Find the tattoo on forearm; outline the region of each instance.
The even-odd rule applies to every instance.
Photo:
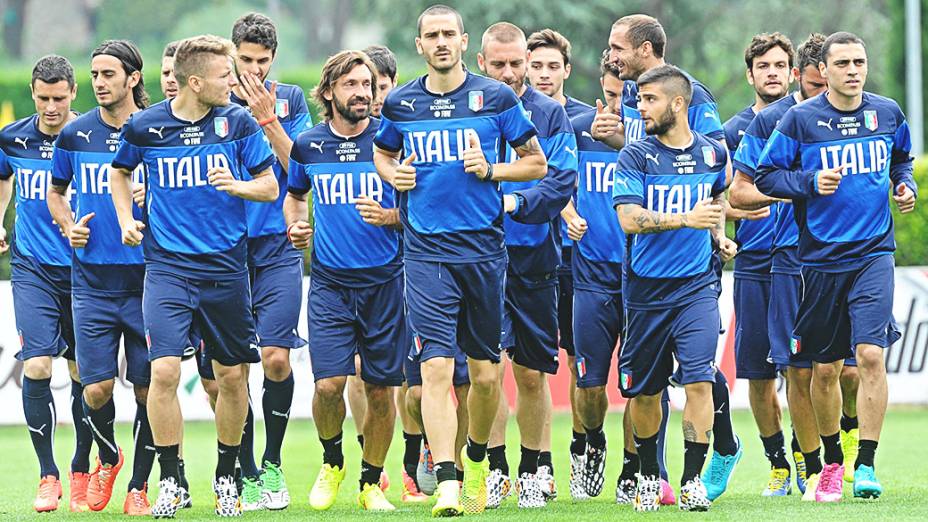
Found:
[[[677,227],[673,226],[672,220],[668,215],[642,208],[638,212],[634,217],[634,221],[640,232],[641,233],[649,233],[667,231],[676,229]]]
[[[692,422],[684,420],[683,423],[683,428],[684,440],[688,442],[696,442],[697,437],[697,433],[695,427]]]
[[[521,146],[514,148],[520,157],[527,155],[542,153],[541,147],[537,137],[532,137],[530,140]]]

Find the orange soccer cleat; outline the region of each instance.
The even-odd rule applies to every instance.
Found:
[[[103,465],[98,458],[96,467],[90,475],[90,479],[87,494],[88,505],[92,511],[99,511],[103,510],[111,499],[114,484],[117,476],[124,462],[123,452],[120,448],[118,451],[118,462],[114,465]]]
[[[39,485],[37,495],[34,504],[34,509],[38,512],[49,512],[58,509],[60,499],[62,495],[62,487],[59,479],[51,474],[42,478]]]

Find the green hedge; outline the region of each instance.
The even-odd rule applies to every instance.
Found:
[[[893,218],[895,223],[896,261],[898,266],[928,266],[928,155],[924,155],[915,161],[914,176],[920,192],[919,202],[913,212],[905,215],[899,214],[893,203]]]

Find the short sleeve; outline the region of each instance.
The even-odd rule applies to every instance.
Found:
[[[394,121],[387,117],[384,109],[381,114],[380,124],[374,139],[375,145],[381,149],[392,152],[399,152],[403,147],[403,136]]]
[[[297,88],[293,92],[290,103],[292,116],[288,134],[292,141],[296,141],[298,135],[312,127],[312,119],[306,102],[301,90]]]
[[[121,133],[116,152],[111,163],[112,167],[132,171],[143,162],[143,148],[139,146],[135,135],[133,123],[130,116],[130,120],[125,124]]]
[[[722,167],[718,172],[715,180],[713,184],[712,194],[713,198],[725,192],[726,188],[726,166],[731,160],[729,156],[726,152],[726,147],[719,142],[712,142],[711,144],[715,149],[716,158],[723,159]]]
[[[52,159],[52,184],[56,186],[68,186],[71,182],[73,178],[73,164],[72,160],[73,156],[72,152],[56,144],[53,150]]]
[[[692,130],[708,136],[713,139],[718,140],[724,138],[724,131],[715,100],[709,92],[700,84],[694,84],[693,97],[688,110],[688,118],[690,126]]]
[[[757,164],[758,168],[763,165],[780,169],[791,169],[796,158],[799,153],[799,147],[796,116],[797,112],[794,107],[786,112],[766,143]]]
[[[9,163],[7,153],[0,147],[0,180],[5,180],[10,178],[13,174],[12,169]]]
[[[613,205],[630,204],[644,205],[645,200],[644,196],[645,176],[634,150],[626,148],[620,151],[617,161],[613,189]]]
[[[746,131],[733,155],[733,168],[752,178],[754,177],[760,156],[766,143],[767,142],[756,135],[757,127],[753,121]]]
[[[504,140],[513,148],[522,146],[537,134],[537,130],[527,115],[521,102],[512,89],[502,85],[498,91],[499,98],[498,119]]]

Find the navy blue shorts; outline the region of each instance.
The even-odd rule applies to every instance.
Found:
[[[404,361],[404,370],[406,382],[408,387],[418,386],[422,386],[421,365],[421,361],[419,357],[419,353],[414,343]],[[452,382],[454,387],[470,384],[467,362],[467,357],[462,351],[458,350],[454,358],[454,370]]]
[[[150,382],[150,366],[145,338],[141,295],[129,296],[103,296],[75,293],[72,298],[73,315],[76,328],[76,355],[81,382],[84,386],[116,378],[119,372],[119,357],[120,337],[123,341],[123,352],[127,364],[126,379],[135,385],[148,386]]]
[[[894,290],[894,256],[882,255],[867,260],[860,268],[852,271],[835,273],[818,270],[812,267],[804,267],[802,273],[802,297],[793,334],[792,358],[798,360],[808,360],[821,363],[830,363],[853,356],[855,347],[860,344],[870,344],[886,348],[899,339],[901,335],[892,313]]]
[[[500,345],[508,354],[513,362],[523,367],[555,375],[558,367],[557,324],[557,305],[558,293],[556,272],[537,277],[507,274],[505,298]]]
[[[771,351],[768,330],[768,307],[770,303],[770,282],[738,277],[734,277],[735,339],[736,369],[737,378],[755,380],[776,379],[776,366],[768,360]]]
[[[247,275],[235,279],[221,280],[202,280],[190,279],[158,271],[146,271],[143,299],[143,310],[150,361],[162,357],[182,357],[186,349],[190,346],[192,334],[197,331],[202,337],[206,355],[225,366],[260,362],[260,353],[256,345],[254,319],[251,313],[250,288]]]
[[[434,357],[453,358],[460,349],[469,357],[478,360],[500,361],[500,339],[507,257],[475,263],[443,263],[405,259],[406,299],[410,326],[423,346],[419,357],[424,361]]]
[[[558,344],[560,348],[566,351],[569,356],[575,356],[575,344],[573,330],[573,302],[574,296],[573,277],[571,267],[571,259],[573,247],[564,246],[562,250],[562,262],[558,270]]]
[[[72,317],[70,288],[66,289],[51,285],[23,269],[12,282],[12,292],[16,327],[22,349],[15,355],[16,359],[23,361],[36,357],[48,356],[53,357],[63,356],[72,361],[75,357],[73,347],[75,346],[74,325]]]
[[[309,353],[314,380],[342,376],[355,375],[354,355],[359,353],[361,361],[361,380],[372,384],[386,386],[400,386],[403,381],[404,342],[406,325],[403,298],[403,277],[398,277],[379,285],[363,288],[351,288],[324,281],[317,277],[311,280],[307,298],[308,308]]]
[[[674,375],[674,358],[678,362],[679,368],[676,381],[681,385],[703,382],[715,382],[715,356],[719,337],[720,315],[717,298],[702,298],[688,304],[664,310],[626,310],[626,332],[619,362],[620,391],[624,397],[629,398],[639,395],[655,395],[668,386],[670,377]]]
[[[622,295],[578,289],[574,293],[573,311],[575,338],[577,378],[577,388],[583,388],[606,386],[614,354],[624,326],[624,313]]]
[[[198,373],[201,379],[215,380],[215,375],[212,366],[212,361],[206,350],[204,341],[200,338],[198,333],[191,336],[191,346],[196,348],[195,358],[197,365]]]
[[[783,371],[787,368],[811,368],[811,361],[795,360],[791,358],[790,347],[793,329],[801,295],[801,276],[782,273],[771,273],[770,299],[768,306],[768,336],[770,347],[770,359],[776,366],[778,371]]]
[[[299,348],[307,344],[297,333],[302,300],[303,263],[301,258],[294,258],[282,264],[251,268],[252,300],[253,312],[255,316],[257,343],[259,347],[277,347],[291,349]]]

